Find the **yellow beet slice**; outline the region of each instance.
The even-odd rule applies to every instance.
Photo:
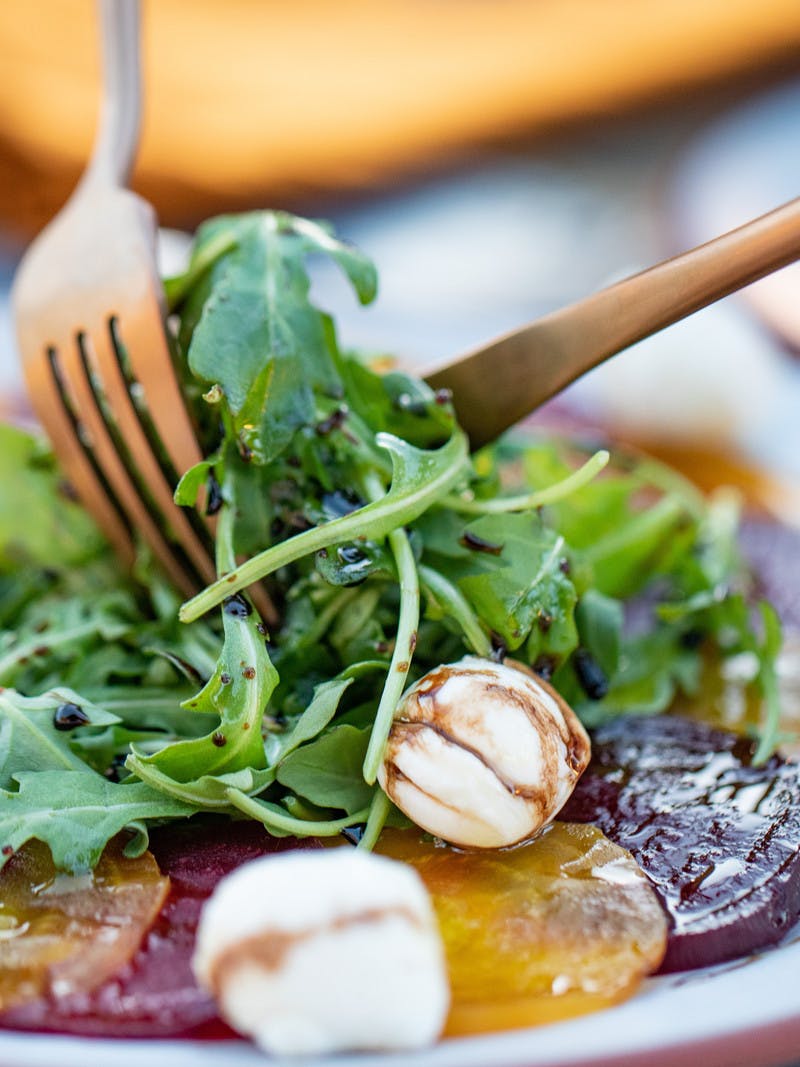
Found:
[[[658,968],[666,948],[667,920],[654,892],[630,854],[612,843],[594,826],[555,823],[529,844],[502,851],[461,851],[423,839],[418,831],[385,830],[377,851],[415,866],[431,894],[444,939],[453,998],[445,1033],[459,1035],[502,1030],[550,1022],[604,1008],[633,994],[643,977]]]
[[[34,840],[12,858],[0,874],[0,1010],[43,996],[90,992],[122,968],[133,955],[160,910],[169,888],[169,880],[161,876],[154,857],[148,852],[135,859],[127,859],[122,852],[124,842],[112,842],[105,851],[95,872],[74,876],[55,871],[48,847]]]

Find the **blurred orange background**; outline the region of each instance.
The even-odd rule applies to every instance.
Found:
[[[134,182],[168,225],[189,226],[211,212],[258,204],[300,205],[323,196],[356,194],[463,161],[482,147],[520,143],[631,109],[673,102],[690,109],[707,95],[800,68],[800,2],[794,0],[449,0],[294,0],[145,0],[143,42],[146,94],[143,137]],[[0,5],[0,226],[18,240],[31,236],[64,201],[89,155],[98,103],[98,48],[93,0],[28,0]]]

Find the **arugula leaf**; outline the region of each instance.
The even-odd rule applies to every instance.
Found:
[[[665,710],[671,705],[679,686],[690,692],[696,689],[699,683],[702,665],[697,652],[683,647],[677,634],[666,628],[629,640],[621,651],[618,669],[611,678],[607,694],[600,700],[588,700],[574,681],[565,679],[566,666],[553,681],[587,726],[592,727],[624,714],[655,714]]]
[[[373,790],[364,780],[362,769],[368,746],[370,731],[347,725],[335,727],[316,740],[297,749],[282,760],[277,769],[277,781],[317,806],[344,810],[347,814],[359,810],[369,803]]]
[[[79,728],[83,731],[89,726],[99,727],[120,722],[117,717],[92,704],[70,689],[65,688],[34,698],[28,698],[10,689],[0,690],[0,788],[11,788],[14,773],[21,768],[32,771],[64,770],[89,772],[89,768],[73,750],[74,733],[56,727],[54,720],[55,711],[63,704],[73,704],[80,708],[87,722]]]
[[[85,768],[85,771],[67,770],[21,771],[14,776],[19,786],[17,791],[0,790],[0,840],[3,846],[0,856],[0,866],[29,840],[37,839],[49,846],[56,868],[76,873],[94,868],[109,840],[124,829],[132,830],[133,836],[126,849],[127,855],[140,855],[147,847],[146,821],[193,815],[194,808],[167,797],[142,783],[115,784]]]
[[[350,278],[362,303],[372,299],[376,289],[375,269],[360,253],[336,240],[326,227],[279,212],[254,212],[246,215],[222,217],[204,225],[199,232],[194,256],[201,257],[209,242],[217,242],[224,233],[229,247],[211,265],[206,283],[192,299],[202,302],[188,344],[188,363],[195,376],[218,388],[224,396],[239,445],[261,464],[274,459],[288,444],[297,428],[314,421],[314,391],[330,392],[339,388],[333,332],[329,318],[312,306],[308,298],[310,282],[303,263],[312,252],[330,254]]]
[[[104,542],[92,520],[75,501],[64,483],[52,456],[39,441],[19,429],[6,424],[0,424],[0,483],[4,487],[0,497],[0,571],[18,567],[21,563],[51,568],[83,564],[104,550]]]
[[[223,613],[224,644],[216,669],[202,690],[183,705],[187,710],[219,715],[219,728],[200,738],[178,741],[149,756],[135,748],[128,766],[138,774],[145,765],[152,765],[165,776],[179,782],[190,782],[201,776],[214,776],[250,768],[261,769],[266,763],[261,735],[261,722],[270,697],[279,678],[265,647],[265,630],[256,612],[243,596],[228,597]]]
[[[436,558],[436,567],[454,581],[487,627],[498,635],[508,649],[513,651],[524,644],[535,624],[539,629],[542,648],[557,650],[559,655],[575,646],[577,639],[574,623],[574,611],[577,595],[569,576],[565,573],[566,547],[563,538],[543,525],[538,516],[512,514],[508,515],[487,515],[461,526],[463,532],[457,543],[453,542],[446,548],[451,558]]]
[[[303,744],[318,736],[331,721],[336,713],[343,694],[350,686],[354,680],[353,676],[336,678],[315,687],[313,699],[289,733],[281,737],[268,738],[268,755],[270,764],[275,764],[283,760]]]
[[[459,431],[444,445],[436,451],[421,450],[389,434],[377,434],[376,442],[391,453],[393,472],[391,485],[384,496],[345,516],[300,534],[268,549],[220,578],[182,606],[179,617],[185,622],[192,621],[221,602],[224,598],[266,577],[275,571],[322,549],[345,543],[355,537],[377,540],[418,517],[442,494],[448,491],[464,474],[467,461],[466,437]]]
[[[430,448],[441,444],[451,436],[456,426],[454,410],[449,398],[442,395],[437,396],[425,383],[400,372],[392,371],[383,375],[377,374],[356,355],[342,360],[341,371],[348,405],[356,411],[374,433],[388,432],[421,448]]]
[[[246,767],[236,771],[202,775],[195,779],[179,781],[162,772],[155,763],[146,761],[135,750],[126,760],[126,767],[145,783],[153,789],[192,806],[196,810],[223,810],[231,808],[230,795],[231,790],[247,795],[261,792],[275,781],[274,767],[258,769]]]
[[[100,640],[113,641],[130,630],[131,622],[123,617],[122,612],[127,610],[127,604],[119,600],[111,594],[89,603],[77,600],[64,600],[55,611],[52,604],[34,606],[15,633],[8,635],[8,639],[0,650],[0,686],[18,685],[20,677],[29,666],[31,660],[57,657],[68,661],[85,643]]]
[[[621,602],[604,595],[595,588],[584,592],[576,607],[575,618],[581,644],[591,655],[607,676],[611,676],[616,672],[619,663],[624,621],[624,610]]]

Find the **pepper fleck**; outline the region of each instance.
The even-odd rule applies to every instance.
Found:
[[[212,743],[217,747],[223,747],[227,744],[227,740],[224,734],[218,731],[212,735]]]

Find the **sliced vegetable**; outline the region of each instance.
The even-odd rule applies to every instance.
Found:
[[[137,949],[159,913],[169,889],[169,880],[161,875],[153,857],[148,851],[133,859],[124,854],[124,839],[118,838],[106,847],[93,873],[70,875],[57,872],[47,847],[38,842],[31,842],[8,863],[0,876],[0,935],[3,947],[0,957],[0,1011],[44,997],[64,997],[76,993],[89,993],[125,966]]]
[[[499,852],[457,851],[421,838],[418,831],[384,831],[378,851],[409,863],[417,869],[431,893],[445,944],[453,999],[445,1033],[452,1035],[479,1033],[547,1023],[606,1007],[632,994],[644,976],[658,968],[666,947],[667,921],[656,896],[629,853],[608,841],[595,827],[555,823],[530,844]]]

